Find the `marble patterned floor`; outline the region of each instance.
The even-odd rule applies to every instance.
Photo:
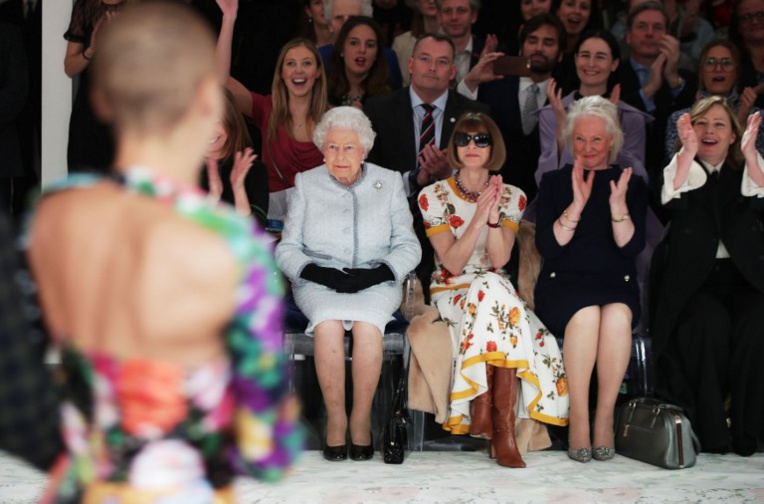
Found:
[[[305,453],[292,474],[278,484],[262,484],[242,479],[237,482],[237,493],[240,503],[377,503],[381,502],[474,503],[510,502],[515,503],[612,503],[623,502],[646,503],[681,503],[696,502],[711,503],[764,502],[764,452],[745,459],[734,455],[701,455],[695,468],[676,471],[668,471],[619,456],[609,462],[578,463],[568,460],[563,452],[540,452],[526,455],[527,469],[501,468],[488,459],[484,452],[425,452],[410,454],[402,466],[384,465],[378,453],[371,462],[326,463],[317,450]],[[0,504],[32,504],[40,496],[46,476],[0,452]]]

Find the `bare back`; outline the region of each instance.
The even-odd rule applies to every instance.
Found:
[[[237,269],[234,257],[219,237],[177,215],[173,209],[139,195],[126,192],[113,183],[104,182],[87,189],[74,189],[47,196],[39,206],[31,233],[30,264],[38,283],[47,326],[55,338],[69,339],[84,352],[102,352],[122,359],[140,357],[163,360],[187,367],[194,367],[223,354],[222,330],[233,314]]]

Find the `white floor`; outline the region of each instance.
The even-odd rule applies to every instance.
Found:
[[[482,452],[426,452],[410,454],[402,466],[384,465],[378,453],[373,461],[326,463],[317,450],[305,453],[293,473],[280,483],[267,485],[242,479],[236,484],[240,503],[293,503],[428,502],[449,503],[530,502],[579,503],[600,502],[679,503],[696,502],[711,503],[764,502],[764,454],[760,453],[748,458],[731,455],[701,455],[695,468],[676,471],[664,470],[619,456],[611,461],[582,464],[568,460],[563,452],[542,452],[526,455],[527,469],[510,469],[499,467]],[[45,482],[44,475],[0,452],[0,504],[35,503]]]

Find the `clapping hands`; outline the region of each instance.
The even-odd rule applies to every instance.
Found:
[[[578,155],[575,160],[572,172],[573,201],[574,211],[578,216],[582,212],[591,194],[595,175],[594,171],[588,171],[588,176],[585,176],[585,172],[581,158]]]
[[[477,225],[482,226],[488,223],[498,223],[500,217],[499,210],[499,206],[503,189],[503,181],[500,175],[494,175],[489,178],[488,185],[481,193],[476,202],[477,206],[475,217]]]

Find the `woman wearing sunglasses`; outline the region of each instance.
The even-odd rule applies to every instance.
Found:
[[[701,54],[699,73],[699,92],[698,99],[713,96],[720,96],[725,98],[735,112],[738,120],[742,124],[746,124],[749,115],[761,109],[754,105],[758,97],[757,92],[751,87],[744,87],[738,95],[738,90],[741,83],[741,60],[740,53],[736,45],[728,40],[715,40],[705,46]],[[680,145],[677,129],[677,121],[683,115],[690,112],[690,107],[676,111],[671,116],[667,124],[667,128],[665,148],[665,163],[669,162]],[[764,130],[760,128],[756,140],[756,150],[764,154]]]
[[[515,408],[519,415],[555,425],[567,425],[568,403],[566,378],[556,340],[519,298],[508,276],[502,269],[509,261],[520,219],[526,206],[526,196],[519,188],[502,183],[501,176],[490,174],[504,164],[506,152],[501,133],[493,120],[481,113],[466,113],[456,124],[448,146],[448,159],[457,172],[453,177],[435,183],[423,189],[418,200],[426,231],[435,251],[436,268],[431,278],[431,299],[450,328],[455,360],[448,419],[443,428],[455,434],[466,434],[490,440],[491,453],[503,467],[525,467],[515,440]]]
[[[646,184],[641,177],[632,176],[632,168],[623,169],[613,163],[624,141],[615,104],[600,96],[588,96],[575,101],[569,108],[563,136],[575,159],[574,164],[546,173],[542,179],[538,196],[536,245],[544,260],[535,291],[535,307],[539,317],[555,334],[564,335],[563,353],[570,393],[569,458],[581,462],[610,460],[614,455],[614,407],[629,360],[632,330],[640,315],[640,299],[636,273],[636,258],[645,245],[645,223],[648,195]],[[590,433],[589,396],[590,380],[596,364],[598,387],[593,439]]]

